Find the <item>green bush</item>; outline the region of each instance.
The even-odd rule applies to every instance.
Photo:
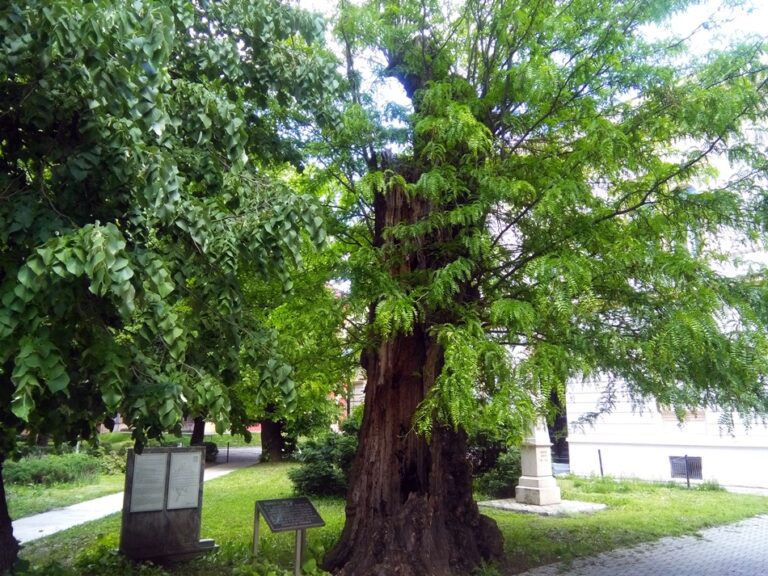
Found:
[[[508,447],[505,452],[501,453],[497,458],[495,466],[485,473],[477,477],[475,481],[475,490],[486,495],[498,498],[507,498],[514,497],[515,489],[522,474],[521,466],[520,453],[519,449],[515,447]]]
[[[57,483],[70,483],[90,480],[100,473],[101,468],[99,459],[91,455],[79,453],[71,453],[67,454],[26,457],[18,461],[5,462],[3,470],[4,480],[10,484],[38,484],[49,485]]]
[[[303,465],[299,468],[289,471],[289,477],[297,493],[321,496],[343,496],[346,491],[349,473],[357,447],[358,420],[352,418],[343,423],[341,433],[329,432],[319,438],[309,440],[302,444],[297,454],[297,458]]]
[[[101,473],[109,475],[121,475],[125,473],[127,462],[126,454],[118,452],[105,452],[98,457]]]
[[[478,477],[490,471],[495,468],[499,456],[506,451],[507,445],[499,430],[491,430],[484,428],[479,428],[468,434],[467,443],[467,457],[472,467],[472,472],[474,477]]]
[[[726,490],[715,480],[707,480],[697,485],[696,484],[696,489],[702,491],[721,492]]]
[[[127,462],[127,448],[124,446],[120,446],[116,449],[108,443],[95,446],[89,447],[88,454],[98,459],[101,473],[107,475],[121,475],[125,473]]]

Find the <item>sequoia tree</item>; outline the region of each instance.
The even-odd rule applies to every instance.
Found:
[[[274,174],[300,162],[298,145],[309,110],[319,110],[326,90],[334,83],[335,63],[314,46],[324,30],[320,19],[272,0],[199,3],[178,0],[119,2],[108,0],[31,0],[0,3],[0,370],[0,574],[11,566],[18,552],[3,492],[1,465],[13,452],[20,433],[46,432],[57,444],[90,437],[99,423],[119,413],[133,428],[137,442],[177,428],[183,413],[237,424],[230,392],[238,372],[244,324],[238,272],[242,269],[270,271],[286,281],[287,264],[295,259],[303,234],[321,243],[323,234],[315,199],[295,192]]]
[[[719,234],[738,240],[758,233],[767,159],[753,128],[765,125],[767,89],[764,39],[743,37],[740,44],[698,57],[686,55],[686,46],[713,23],[653,41],[647,32],[691,2],[631,0],[468,0],[461,2],[372,1],[358,7],[343,2],[336,30],[347,63],[348,97],[334,170],[345,189],[342,199],[355,238],[353,288],[370,294],[369,342],[361,360],[367,372],[365,412],[347,497],[345,529],[324,565],[338,575],[446,576],[464,574],[502,554],[502,537],[494,522],[478,513],[465,454],[464,426],[482,415],[522,425],[543,411],[553,390],[562,395],[566,382],[602,373],[625,382],[636,401],[652,398],[677,409],[706,405],[748,418],[766,412],[766,327],[752,307],[762,299],[759,284],[745,285],[718,272]],[[383,108],[384,93],[366,91],[363,58],[378,80],[397,80],[411,104]],[[734,176],[714,179],[713,158],[731,160]]]

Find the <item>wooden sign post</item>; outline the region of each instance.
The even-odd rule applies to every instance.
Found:
[[[254,523],[253,556],[257,556],[258,550],[259,528],[259,519],[262,514],[268,526],[274,532],[296,530],[296,547],[294,576],[301,576],[301,569],[304,559],[306,544],[306,529],[325,526],[325,523],[313,505],[307,497],[296,497],[298,498],[278,499],[257,501],[255,506]]]

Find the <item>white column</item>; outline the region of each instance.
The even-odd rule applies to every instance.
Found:
[[[530,435],[524,439],[521,448],[521,460],[522,474],[515,492],[516,501],[523,504],[544,505],[557,504],[561,502],[560,490],[552,473],[551,448],[548,431],[544,419],[539,419]]]

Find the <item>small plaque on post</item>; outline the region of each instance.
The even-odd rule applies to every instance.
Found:
[[[325,526],[325,523],[311,502],[307,497],[299,497],[285,499],[263,500],[256,503],[270,529],[275,532],[306,529]]]
[[[301,576],[301,570],[304,560],[306,544],[306,529],[326,526],[324,522],[315,508],[307,497],[296,497],[298,498],[278,499],[257,501],[254,514],[254,531],[253,552],[254,556],[258,554],[259,526],[259,518],[262,514],[268,526],[273,532],[296,531],[296,544],[294,570],[294,576]]]

